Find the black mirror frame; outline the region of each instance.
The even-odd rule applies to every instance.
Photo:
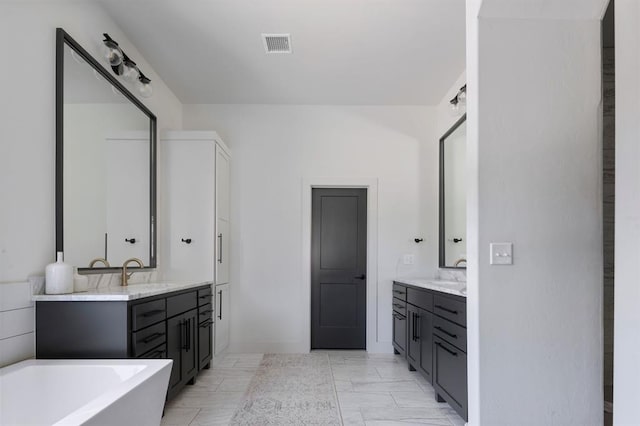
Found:
[[[439,268],[446,269],[467,270],[466,266],[449,266],[445,265],[445,198],[444,193],[445,189],[444,174],[445,160],[444,145],[446,138],[450,136],[454,131],[466,121],[467,116],[465,112],[455,123],[439,140]]]
[[[156,236],[156,219],[157,209],[156,205],[157,133],[157,118],[144,104],[113,76],[89,53],[66,32],[61,28],[56,28],[56,161],[55,184],[55,211],[56,233],[56,252],[64,251],[63,192],[63,157],[64,143],[63,139],[64,87],[64,46],[67,45],[101,75],[149,118],[150,122],[150,233],[149,264],[142,268],[134,268],[140,270],[156,269],[156,258],[157,249]],[[123,268],[114,266],[102,268],[78,268],[82,273],[119,273]]]

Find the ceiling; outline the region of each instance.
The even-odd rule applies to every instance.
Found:
[[[397,105],[436,105],[465,68],[465,0],[114,0],[98,0],[183,103],[320,104]],[[265,54],[261,33],[291,33],[292,54]]]

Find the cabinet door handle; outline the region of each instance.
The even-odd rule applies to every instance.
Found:
[[[420,315],[416,313],[415,315],[416,321],[416,327],[415,325],[416,333],[416,341],[419,341],[420,337]]]
[[[435,326],[434,329],[438,330],[447,335],[451,337],[452,338],[457,338],[457,335],[451,333],[439,326]]]
[[[186,321],[185,320],[181,320],[179,324],[180,328],[180,348],[182,349],[186,349],[186,342],[185,329],[185,325]]]
[[[413,341],[417,341],[416,329],[416,325],[417,321],[416,322],[417,316],[414,311],[413,313],[412,311],[412,339]]]
[[[219,299],[219,306],[218,317],[221,321],[222,319],[222,290],[220,290],[218,291]]]
[[[222,251],[223,247],[223,242],[222,237],[223,239],[223,235],[222,233],[218,234],[219,248],[219,250],[218,263],[222,263],[223,259]]]
[[[456,310],[452,310],[445,307],[441,305],[435,305],[435,308],[445,311],[452,314],[457,315],[458,313],[458,311]]]
[[[188,341],[187,347],[188,345],[187,350],[191,350],[192,336],[192,320],[190,317],[187,321],[187,343]]]
[[[455,352],[445,347],[445,346],[438,342],[435,343],[435,344],[453,356],[458,356],[457,352]]]
[[[165,333],[155,333],[151,335],[142,340],[143,343],[149,343],[165,335]]]

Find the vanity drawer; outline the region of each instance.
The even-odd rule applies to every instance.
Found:
[[[211,303],[212,295],[212,290],[210,286],[207,286],[209,287],[203,289],[199,289],[197,292],[198,298],[198,306],[200,306]]]
[[[401,285],[394,282],[392,291],[393,297],[397,298],[403,301],[406,301],[407,288],[406,287]]]
[[[466,329],[450,321],[437,316],[433,316],[433,333],[449,343],[455,346],[466,353],[467,347]]]
[[[406,312],[407,308],[406,306],[406,302],[403,301],[394,297],[392,301],[393,311],[394,311],[404,316],[406,316]]]
[[[156,322],[166,320],[166,309],[165,298],[153,301],[139,304],[132,306],[132,330],[135,331],[156,323]]]
[[[416,289],[409,287],[407,290],[407,302],[423,309],[432,313],[433,309],[433,297],[432,293],[424,290]]]
[[[466,302],[456,300],[445,296],[435,295],[434,297],[433,312],[437,315],[450,320],[466,328]]]
[[[137,358],[146,359],[166,359],[167,357],[167,352],[166,343],[163,343],[163,344],[155,348],[144,354],[137,357]]]
[[[209,304],[201,306],[198,309],[198,323],[202,323],[202,322],[212,318],[213,316],[213,311],[212,304]]]
[[[166,326],[165,321],[139,331],[132,333],[133,349],[133,356],[137,357],[147,352],[151,349],[166,341]]]
[[[197,291],[193,291],[191,292],[185,293],[173,296],[167,298],[167,318],[169,318],[193,309],[197,308],[197,302],[198,300]]]

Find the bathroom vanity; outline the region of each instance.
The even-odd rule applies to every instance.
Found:
[[[213,327],[216,308],[212,302],[212,283],[178,283],[134,284],[126,287],[111,287],[90,292],[62,295],[36,295],[36,358],[41,359],[107,359],[130,358],[164,358],[173,360],[167,398],[171,399],[188,383],[194,383],[198,371],[209,367],[213,354]]]
[[[466,283],[419,279],[400,279],[393,282],[393,344],[395,353],[403,355],[407,360],[409,369],[413,371],[417,370],[432,384],[436,392],[436,398],[439,402],[446,401],[455,409],[462,418],[467,419],[467,394]]]

